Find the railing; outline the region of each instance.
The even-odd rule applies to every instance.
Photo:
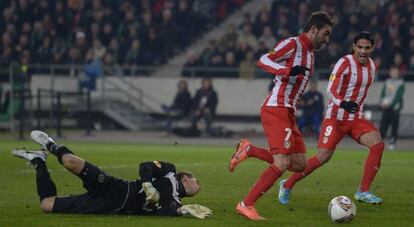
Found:
[[[165,75],[163,76],[180,77],[182,76],[191,78],[196,77],[231,78],[240,78],[240,67],[226,67],[198,66],[184,67],[181,65],[170,65],[171,69],[181,68],[180,72],[176,75]],[[52,76],[50,87],[53,87],[54,83],[53,76],[63,76],[78,77],[79,74],[84,71],[85,65],[79,64],[30,64],[28,67],[31,74],[47,74]],[[122,77],[137,76],[149,76],[159,68],[159,66],[143,66],[139,65],[126,67],[117,65],[114,66],[110,65],[103,65],[102,69],[104,76],[109,75]],[[312,77],[317,80],[327,80],[332,72],[332,68],[316,68]],[[253,65],[254,70],[251,78],[262,78],[268,74],[262,70],[254,66]],[[388,78],[389,71],[383,69],[378,71],[376,80],[383,80]],[[402,73],[406,81],[414,81],[414,70],[407,70]],[[8,67],[10,81],[13,76],[13,68],[17,68],[20,65],[13,64]]]
[[[153,112],[150,105],[145,104],[148,102],[160,104],[163,103],[156,98],[144,93],[142,89],[128,80],[129,76],[122,73],[131,69],[125,68],[104,66],[103,71],[102,82],[100,90],[102,100],[106,100],[109,96],[107,95],[115,91],[119,93],[124,97],[138,109],[147,112]],[[57,77],[73,77],[79,80],[79,75],[84,72],[85,65],[44,65],[34,64],[28,66],[30,74],[46,74],[50,76],[50,83],[47,87],[54,93],[56,89],[55,81]],[[234,79],[238,79],[239,68],[215,67],[186,67],[182,69],[189,74],[185,75],[190,78],[207,76],[218,77],[232,73]],[[19,65],[14,64],[8,67],[9,88],[15,88],[16,79],[19,75]],[[136,76],[148,76],[157,69],[157,66],[137,66],[134,69],[137,74]],[[328,79],[332,69],[316,69],[313,78],[323,80]],[[260,78],[272,78],[268,74],[256,68],[251,79]],[[16,113],[11,113],[10,129],[14,132],[15,128]],[[380,70],[378,73],[379,80],[388,77],[388,70]],[[414,80],[414,71],[407,71],[404,78],[409,81]],[[10,89],[10,98],[11,96],[10,104],[14,105],[16,89]],[[32,101],[26,103],[31,105],[29,110],[33,113]],[[114,91],[108,90],[107,84],[115,88]],[[117,77],[117,82],[111,81],[110,78]],[[173,77],[179,77],[182,75],[167,75]],[[29,79],[25,82],[27,87]],[[171,66],[174,67],[182,67],[180,66]],[[106,102],[102,102],[104,106]],[[49,117],[53,118],[53,114]]]

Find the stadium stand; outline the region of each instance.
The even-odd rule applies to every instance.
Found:
[[[0,6],[2,17],[0,24],[0,31],[2,38],[0,65],[4,76],[7,66],[11,63],[19,63],[24,58],[29,59],[30,63],[75,64],[84,64],[88,52],[92,51],[95,57],[102,59],[106,65],[112,66],[116,65],[121,66],[125,69],[125,73],[132,73],[129,67],[139,65],[159,65],[164,63],[170,56],[179,52],[201,34],[221,21],[231,12],[244,4],[245,0],[234,0],[228,1],[218,0],[214,1],[196,0],[160,0],[124,1],[102,0],[61,0],[57,1],[47,0],[13,0],[9,1],[1,1]]]
[[[264,95],[259,92],[250,91],[249,87],[254,86],[266,92],[271,76],[263,76],[255,65],[256,60],[283,38],[300,33],[306,18],[314,10],[324,10],[334,15],[337,23],[330,43],[316,54],[315,78],[326,79],[331,71],[332,64],[350,48],[350,39],[358,31],[366,29],[375,33],[377,45],[373,56],[380,69],[379,80],[386,79],[389,66],[395,65],[407,74],[405,80],[414,80],[414,15],[414,2],[403,0],[398,1],[338,0],[331,1],[321,0],[304,1],[294,0],[130,0],[12,0],[0,2],[1,17],[0,28],[2,39],[0,49],[0,82],[1,104],[6,103],[7,82],[13,77],[24,82],[36,101],[35,92],[43,89],[67,92],[91,91],[93,109],[105,113],[120,125],[131,130],[143,129],[130,122],[155,124],[146,118],[148,114],[161,115],[160,104],[171,100],[176,82],[186,76],[192,93],[202,77],[213,77],[220,101],[217,107],[217,116],[225,121],[247,119],[257,120],[257,107],[239,104],[234,97],[241,98],[250,103],[261,103]],[[42,118],[49,116],[53,120],[54,103],[45,98],[41,99]],[[371,107],[378,104],[378,92],[372,92],[372,98],[368,97]],[[408,104],[402,114],[413,114],[414,110]],[[8,116],[7,111],[15,109],[4,106],[0,111]],[[69,108],[67,115],[74,116],[76,111]],[[72,97],[73,107],[80,103]],[[39,112],[30,107],[36,117]],[[324,88],[326,80],[320,82]],[[149,77],[138,77],[143,74]],[[17,110],[12,112],[17,116]]]
[[[213,49],[209,44],[202,54],[190,60],[192,66],[224,66],[224,56],[233,53],[236,57],[237,66],[247,58],[247,53],[254,51],[256,58],[273,47],[278,40],[300,33],[304,23],[311,11],[324,10],[333,15],[337,23],[330,43],[317,53],[315,68],[331,68],[338,58],[348,52],[356,32],[363,30],[374,32],[377,44],[373,55],[380,71],[394,65],[398,66],[402,71],[414,70],[414,2],[405,0],[397,1],[360,1],[348,0],[344,1],[338,0],[331,1],[317,0],[313,1],[285,0],[275,0],[270,7],[265,7],[256,15],[246,14],[241,24],[233,24],[229,26],[226,34],[216,40],[212,40],[211,43],[217,43]],[[214,58],[206,59],[206,54],[214,52]],[[408,75],[406,80],[414,80],[414,75]],[[380,80],[385,79],[385,75],[381,75]],[[218,57],[222,60],[217,62]],[[326,74],[323,78],[330,76]]]

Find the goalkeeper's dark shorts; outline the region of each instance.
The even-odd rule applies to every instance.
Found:
[[[55,200],[52,212],[55,213],[66,213],[89,214],[106,214],[115,213],[123,208],[127,196],[128,188],[128,183],[125,181],[109,175],[97,167],[87,162],[85,162],[84,168],[79,176],[83,182],[83,187],[88,191],[83,194],[64,197],[57,197]]]

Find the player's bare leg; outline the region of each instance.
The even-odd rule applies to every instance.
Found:
[[[285,205],[289,203],[289,199],[291,195],[291,191],[296,183],[312,173],[315,170],[330,160],[333,154],[333,151],[328,150],[324,148],[318,148],[318,153],[307,160],[307,165],[303,172],[297,172],[293,174],[287,179],[281,180],[279,183],[279,188],[278,199],[279,203]]]
[[[31,137],[35,142],[39,144],[45,149],[56,156],[58,160],[67,170],[76,175],[79,175],[84,167],[85,161],[73,154],[74,153],[64,146],[58,144],[50,137],[46,133],[41,131],[36,130],[31,132]]]
[[[365,202],[373,204],[380,204],[384,201],[382,199],[376,196],[371,192],[369,190],[370,186],[378,171],[380,167],[384,146],[380,133],[377,131],[372,131],[367,133],[366,133],[361,136],[359,142],[369,148],[370,150],[364,166],[364,173],[358,190],[354,196],[358,201]]]
[[[290,155],[290,163],[288,167],[288,170],[294,172],[301,172],[305,170],[307,165],[307,163],[306,158],[304,153],[298,153]]]
[[[82,159],[75,155],[71,154],[66,154],[62,156],[62,161],[63,165],[67,170],[76,175],[78,175],[81,173],[83,169],[85,164],[85,160]]]
[[[288,167],[290,163],[290,158],[288,154],[282,154],[274,154],[273,157],[274,162],[268,168],[264,170],[259,178],[243,201],[236,207],[237,212],[242,215],[252,220],[259,220],[263,219],[258,213],[254,207],[256,202],[263,194],[269,190],[281,175],[285,172]]]

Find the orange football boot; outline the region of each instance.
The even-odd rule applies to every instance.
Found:
[[[229,165],[229,171],[232,173],[237,165],[248,157],[247,153],[250,148],[251,144],[248,140],[244,138],[245,139],[241,139],[236,148],[236,150],[231,159]]]
[[[237,213],[251,220],[257,221],[261,220],[265,220],[265,218],[261,217],[258,213],[254,206],[246,206],[242,205],[242,202],[239,202],[236,207],[236,209]]]

